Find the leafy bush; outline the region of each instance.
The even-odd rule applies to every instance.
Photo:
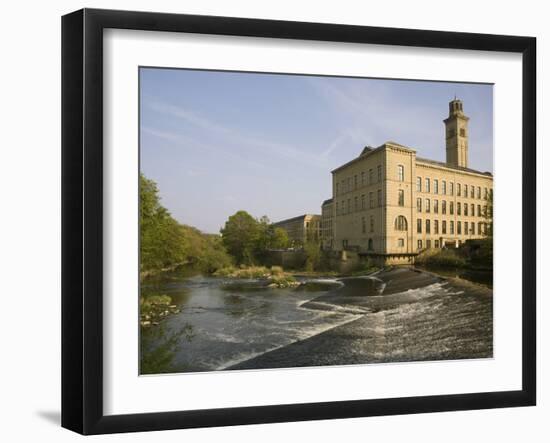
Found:
[[[429,249],[416,257],[415,263],[421,265],[439,267],[450,267],[457,268],[466,266],[467,262],[455,249]]]

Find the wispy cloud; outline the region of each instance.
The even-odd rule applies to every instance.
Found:
[[[142,128],[143,133],[172,142],[177,146],[187,149],[192,149],[210,152],[216,155],[237,160],[243,164],[255,168],[263,169],[265,165],[252,160],[248,157],[239,153],[238,151],[220,148],[220,145],[201,142],[193,138],[181,134],[147,127]]]
[[[148,105],[153,111],[181,119],[187,123],[206,131],[209,135],[217,137],[225,144],[237,145],[241,148],[257,151],[259,149],[269,156],[275,156],[280,157],[310,166],[326,167],[326,163],[322,157],[291,145],[276,142],[242,130],[237,130],[232,127],[226,126],[203,116],[196,112],[179,106],[157,102],[149,102]]]

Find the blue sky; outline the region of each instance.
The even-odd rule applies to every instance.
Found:
[[[141,172],[158,183],[163,204],[179,222],[194,226],[205,232],[217,233],[229,215],[243,208],[257,218],[265,214],[274,221],[306,213],[320,213],[320,203],[331,196],[331,170],[357,156],[365,145],[378,146],[389,140],[417,149],[417,156],[445,161],[444,119],[448,114],[448,103],[455,95],[464,102],[464,111],[470,118],[469,167],[483,171],[493,171],[493,89],[491,85],[333,77],[326,77],[151,68],[140,68],[140,102]]]

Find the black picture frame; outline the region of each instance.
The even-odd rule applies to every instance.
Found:
[[[83,434],[95,434],[342,418],[510,407],[536,405],[536,66],[536,38],[527,37],[432,31],[223,17],[84,9],[64,16],[62,20],[62,426]],[[522,214],[523,225],[522,290],[522,390],[493,392],[299,404],[289,404],[122,415],[103,415],[103,301],[102,297],[103,241],[103,144],[103,31],[108,28],[307,40],[508,52],[521,54],[523,71],[522,124],[523,193]]]

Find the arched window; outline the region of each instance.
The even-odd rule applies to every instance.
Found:
[[[373,250],[373,240],[374,239],[370,238],[368,240],[368,250]]]
[[[405,217],[400,215],[395,220],[395,230],[402,231],[407,231],[407,221]]]

